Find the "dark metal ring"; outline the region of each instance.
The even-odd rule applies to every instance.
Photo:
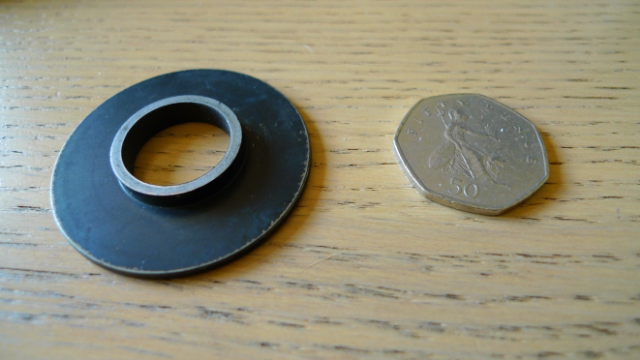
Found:
[[[242,133],[240,124],[235,114],[225,105],[213,99],[200,96],[186,95],[163,99],[148,105],[137,112],[124,123],[117,133],[113,141],[110,152],[111,168],[121,184],[137,198],[143,201],[158,205],[174,205],[183,203],[191,198],[200,191],[220,183],[216,182],[224,172],[230,168],[239,153],[242,140]],[[189,182],[177,185],[167,186],[161,186],[145,183],[133,176],[134,165],[137,154],[145,143],[157,133],[169,127],[181,124],[187,121],[198,121],[211,124],[225,130],[230,136],[229,146],[223,158],[218,164],[205,174]]]
[[[304,122],[294,106],[278,91],[262,81],[239,73],[217,70],[191,70],[162,75],[134,85],[117,94],[98,107],[77,127],[60,152],[52,175],[51,196],[53,214],[59,228],[72,245],[89,259],[110,270],[137,277],[175,277],[202,271],[223,264],[244,254],[270,235],[293,208],[305,185],[310,167],[310,150],[308,133]],[[174,125],[193,121],[207,122],[226,130],[231,139],[228,151],[219,164],[201,177],[181,185],[164,187],[145,184],[132,176],[135,158],[141,147],[158,132]]]

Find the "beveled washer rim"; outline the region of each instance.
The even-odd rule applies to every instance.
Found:
[[[120,127],[113,140],[110,151],[110,158],[111,168],[121,184],[133,192],[149,196],[162,197],[172,197],[182,195],[203,187],[215,180],[229,168],[239,153],[242,141],[242,129],[237,117],[233,111],[223,103],[213,99],[196,95],[181,95],[167,98],[157,101],[146,106],[135,113]],[[217,112],[222,120],[226,123],[230,140],[228,148],[222,160],[206,173],[195,179],[182,184],[167,186],[154,185],[143,182],[131,174],[124,164],[122,156],[122,149],[125,139],[135,124],[145,116],[156,110],[166,106],[181,103],[189,103],[207,106]]]

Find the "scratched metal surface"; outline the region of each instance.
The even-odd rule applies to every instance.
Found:
[[[100,1],[2,1],[0,10],[0,358],[78,359],[257,358],[575,358],[590,357],[633,359],[640,357],[640,193],[639,150],[640,7],[635,1],[439,1],[326,1],[314,3],[290,0],[225,2],[179,1]],[[97,267],[75,252],[56,228],[50,211],[49,188],[52,166],[62,145],[83,118],[100,104],[124,88],[155,75],[190,68],[219,68],[242,72],[264,80],[283,92],[298,107],[310,131],[313,164],[305,194],[283,226],[264,244],[240,260],[215,271],[171,282],[128,279]],[[399,122],[419,99],[454,93],[481,93],[509,106],[537,125],[547,149],[551,176],[525,203],[498,217],[469,214],[428,201],[415,191],[396,161],[391,144]],[[160,151],[169,165],[145,167],[174,175],[205,171],[213,150],[177,146]],[[165,136],[192,144],[198,136]],[[202,155],[202,161],[180,162],[191,153]]]

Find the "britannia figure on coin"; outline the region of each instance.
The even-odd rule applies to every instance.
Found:
[[[497,143],[497,139],[493,135],[487,125],[487,133],[480,133],[473,130],[467,125],[468,116],[455,108],[448,110],[448,121],[445,117],[443,112],[439,109],[438,113],[445,126],[444,138],[445,142],[434,150],[429,157],[429,168],[441,168],[454,174],[463,174],[472,179],[481,179],[485,177],[494,184],[502,185],[498,180],[500,168],[504,165],[495,155],[485,149],[482,145],[488,145],[487,142]]]

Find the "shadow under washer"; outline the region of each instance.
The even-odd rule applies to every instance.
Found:
[[[142,277],[170,277],[187,275],[220,265],[240,256],[271,234],[290,212],[299,198],[307,180],[310,164],[310,148],[308,132],[299,112],[280,92],[262,81],[240,73],[218,70],[190,70],[162,75],[139,83],[118,93],[94,110],[75,130],[61,151],[53,171],[51,197],[54,217],[61,231],[74,247],[91,260],[108,269],[128,275]],[[220,127],[230,135],[230,145],[220,163],[202,176],[190,182],[173,186],[157,186],[142,182],[132,175],[135,159],[142,146],[157,133],[171,126],[194,121],[209,123]]]

